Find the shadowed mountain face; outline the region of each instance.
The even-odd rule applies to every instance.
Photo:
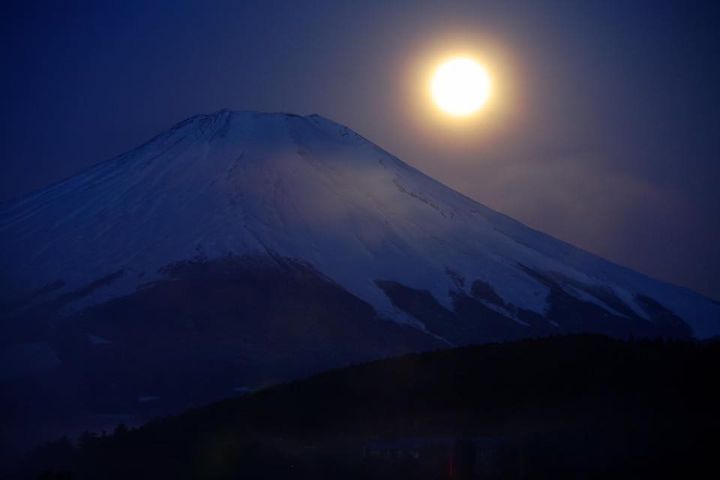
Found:
[[[28,419],[45,428],[61,419],[80,429],[88,425],[88,414],[153,416],[290,378],[379,357],[446,346],[578,332],[596,332],[621,337],[705,338],[720,334],[720,306],[698,294],[644,277],[528,228],[445,187],[342,126],[321,117],[223,111],[186,120],[137,149],[16,202],[0,206],[0,380],[4,410],[14,421],[15,431],[29,432]]]
[[[122,415],[131,422],[244,393],[275,382],[296,378],[337,366],[342,366],[403,353],[436,348],[447,344],[415,328],[379,318],[373,308],[301,262],[274,257],[229,258],[211,261],[197,260],[170,265],[163,272],[164,279],[143,286],[135,292],[76,312],[54,323],[43,322],[24,334],[38,357],[47,356],[51,359],[22,375],[6,378],[2,385],[10,394],[0,401],[4,424],[13,426],[14,441],[44,426],[56,431],[85,429],[95,415]],[[47,307],[20,320],[31,322],[48,313]]]
[[[275,381],[301,376],[337,365],[345,365],[405,352],[435,347],[441,343],[413,328],[380,319],[368,304],[351,295],[307,266],[289,260],[280,262],[249,258],[178,264],[167,268],[168,279],[150,285],[132,294],[90,308],[70,318],[51,336],[53,348],[61,357],[68,375],[83,376],[85,402],[94,410],[110,412],[131,411],[137,408],[138,398],[153,397],[146,407],[156,410],[203,403]]]

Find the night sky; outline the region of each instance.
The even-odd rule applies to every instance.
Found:
[[[3,114],[0,121],[0,201],[11,200],[134,147],[186,117],[223,109],[318,113],[349,126],[412,165],[477,200],[545,232],[650,275],[720,297],[720,2],[648,1],[312,1],[134,1],[3,2],[0,8],[2,72],[0,79]],[[463,127],[443,121],[428,112],[418,89],[423,66],[437,55],[460,47],[485,57],[498,86],[497,104]]]

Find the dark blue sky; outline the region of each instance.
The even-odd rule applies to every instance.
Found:
[[[4,2],[0,8],[2,116],[0,120],[0,200],[13,199],[133,147],[185,117],[224,108],[321,114],[346,124],[405,160],[466,194],[525,223],[630,267],[720,298],[720,18],[718,2],[648,1],[287,1],[98,1]],[[502,69],[504,112],[458,132],[425,122],[413,104],[411,73],[420,59],[448,44],[482,52],[490,50]]]

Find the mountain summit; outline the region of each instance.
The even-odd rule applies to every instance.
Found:
[[[58,391],[68,405],[81,405],[84,411],[114,413],[163,412],[326,368],[402,352],[453,345],[576,332],[599,332],[614,336],[705,338],[720,334],[720,305],[696,293],[649,278],[555,239],[488,208],[430,178],[342,125],[319,116],[224,111],[192,117],[130,152],[97,165],[69,179],[0,208],[0,292],[3,365],[0,380],[11,384],[25,378]],[[22,394],[29,398],[37,392],[23,383]]]

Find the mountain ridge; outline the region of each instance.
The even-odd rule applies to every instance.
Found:
[[[577,279],[579,273],[590,264],[594,264],[591,278],[579,278],[587,283],[597,282],[622,283],[628,275],[637,283],[637,277],[651,278],[604,260],[583,251],[566,242],[554,239],[539,231],[526,226],[438,183],[355,133],[350,129],[315,114],[303,117],[292,114],[277,113],[237,112],[225,109],[210,115],[197,115],[179,123],[167,131],[158,135],[144,144],[128,153],[98,164],[73,177],[4,207],[0,216],[0,229],[7,232],[10,239],[22,239],[24,234],[12,231],[13,223],[22,222],[22,218],[13,218],[13,212],[32,216],[50,208],[49,203],[62,200],[68,190],[72,191],[74,183],[78,183],[77,188],[93,189],[93,184],[112,183],[113,171],[122,170],[128,162],[132,163],[138,153],[149,149],[141,159],[146,168],[156,161],[155,157],[179,162],[176,158],[166,159],[179,144],[186,143],[189,139],[209,149],[230,145],[238,156],[230,162],[225,161],[226,172],[220,172],[230,177],[250,162],[271,162],[274,154],[283,155],[294,154],[297,162],[304,160],[323,169],[323,175],[330,175],[331,179],[315,178],[309,179],[302,188],[315,188],[319,183],[327,186],[324,198],[315,198],[315,204],[305,206],[304,220],[307,224],[326,213],[329,221],[337,220],[332,216],[348,215],[365,222],[369,222],[373,225],[362,225],[356,229],[355,235],[361,247],[374,254],[373,235],[385,236],[380,241],[393,241],[392,236],[378,228],[378,220],[387,221],[388,205],[378,205],[377,211],[367,212],[368,208],[376,208],[370,202],[394,201],[397,196],[386,190],[373,192],[370,183],[373,179],[368,179],[358,188],[360,199],[355,191],[351,196],[339,189],[355,189],[353,177],[348,180],[342,176],[374,175],[385,168],[391,171],[390,176],[379,175],[378,181],[386,182],[390,188],[396,189],[402,194],[419,202],[442,217],[452,220],[459,216],[468,223],[478,223],[478,215],[488,225],[485,229],[489,228],[501,233],[496,236],[483,231],[486,240],[497,244],[484,245],[482,250],[496,254],[492,250],[499,242],[508,240],[521,246],[510,253],[516,255],[528,250],[539,252],[545,261],[550,259],[550,265],[542,265],[547,271],[553,271]],[[226,252],[239,253],[251,251],[274,249],[284,254],[281,248],[276,248],[255,232],[250,232],[241,239],[246,246],[239,248],[231,242],[224,246],[225,252],[212,251],[204,252],[203,237],[197,234],[196,251],[191,255],[186,245],[185,252],[177,254],[167,262],[176,261],[196,255],[216,256]],[[275,200],[274,196],[288,194],[287,183],[294,181],[290,177],[296,173],[289,165],[278,165],[278,171],[261,172],[258,176],[258,180],[272,180],[273,184],[266,185],[272,191],[266,192],[252,192],[251,201]],[[526,284],[520,296],[513,299],[512,290],[500,295],[515,305],[524,307],[540,313],[545,306],[540,298],[533,302],[528,301],[532,296],[530,283],[534,283],[531,278],[515,278],[517,287],[517,282]],[[274,212],[257,208],[249,214],[254,216],[255,224],[251,226],[256,230],[266,228],[262,224],[265,214],[292,215],[295,207],[292,203],[309,192],[299,191],[286,204],[280,204]],[[358,294],[388,315],[394,316],[393,309],[376,292],[372,292],[366,287],[354,285],[350,289],[353,293]],[[418,222],[411,226],[415,231],[409,233],[423,237],[410,246],[415,247],[421,242],[420,248],[424,248],[429,235],[444,235],[453,234],[452,229],[457,229],[457,225],[441,225],[428,232],[417,232]],[[362,155],[341,155],[343,161],[351,160],[357,163],[348,171],[342,171],[346,166],[327,158],[335,154],[332,148],[335,144],[352,149],[364,150]],[[171,172],[175,176],[167,182],[176,191],[186,187],[188,191],[197,190],[199,186],[207,189],[207,185],[199,185],[182,178],[182,172]],[[224,191],[222,201],[239,204],[246,195],[249,185],[244,184],[233,191]],[[132,201],[132,182],[153,183],[153,177],[148,178],[130,178],[128,184],[120,186],[126,190],[117,193]],[[397,223],[404,221],[418,211],[417,206],[405,201],[400,207],[415,210],[411,212],[393,212]],[[452,304],[443,289],[452,286],[446,280],[443,286],[430,289],[440,302],[447,306]],[[333,209],[319,203],[332,202],[339,197],[349,204],[345,209]],[[629,292],[621,292],[625,300],[642,317],[644,312],[628,296]],[[137,205],[134,212],[115,208],[119,214],[132,215],[142,215],[141,206]],[[318,160],[313,155],[312,149],[331,150],[329,154]],[[450,248],[464,247],[471,251],[477,249],[452,239]],[[693,326],[697,335],[703,337],[707,336],[700,321]],[[36,284],[35,289],[39,289],[50,283],[62,280],[70,284],[74,283],[65,279],[53,278],[41,285]],[[304,251],[298,254],[285,255],[295,258],[308,260],[308,252]],[[252,154],[252,147],[259,147],[261,158],[249,158]],[[145,196],[143,200],[149,204],[153,204],[152,193],[143,192]],[[213,213],[218,208],[224,206],[215,204],[208,207],[205,212]],[[717,334],[720,322],[716,321],[709,334]],[[248,210],[242,205],[235,211],[247,216]],[[571,271],[562,272],[569,259],[572,263]],[[204,151],[195,155],[218,155],[218,152]],[[65,268],[57,268],[57,277],[71,269]],[[52,219],[56,222],[67,222],[67,218],[59,219],[56,214]],[[337,280],[341,273],[331,272],[330,277]],[[82,215],[82,206],[74,211],[73,215]],[[239,236],[236,232],[226,229],[225,234]],[[276,224],[269,228],[284,228],[288,225]],[[400,249],[408,250],[408,242],[404,242]],[[377,160],[383,168],[369,164]],[[132,221],[127,223],[130,228],[138,228]],[[210,182],[219,182],[218,178],[208,177]],[[524,265],[522,259],[514,259],[518,265]],[[157,265],[151,270],[158,271],[164,265]],[[339,283],[348,289],[348,284],[341,279]],[[48,245],[42,245],[35,250],[48,249]],[[197,165],[189,165],[196,169],[194,173],[201,172]],[[178,193],[159,191],[158,195]],[[685,290],[690,295],[700,297],[690,290]],[[316,236],[312,239],[317,243],[318,235],[314,232],[310,232]],[[460,270],[450,265],[445,265],[451,270]],[[243,147],[250,147],[251,153],[244,151]],[[233,142],[233,138],[242,137],[242,140]],[[437,277],[437,270],[428,275]],[[677,305],[666,305],[671,308],[677,310]],[[164,206],[165,214],[170,210],[168,206]],[[168,232],[159,231],[159,235],[167,235]],[[95,279],[89,277],[85,283],[89,283]],[[490,284],[497,283],[497,279],[491,279]],[[684,317],[688,316],[686,312],[678,312]],[[270,178],[259,178],[266,173]],[[357,212],[358,205],[365,211]],[[109,263],[108,258],[103,258],[102,262]],[[425,282],[425,286],[434,282],[430,280]],[[199,147],[191,143],[188,148]],[[170,225],[168,231],[178,227]],[[344,243],[341,247],[347,245],[347,239],[343,239]],[[401,231],[400,234],[407,235],[408,231]],[[542,284],[533,287],[542,289]],[[56,200],[53,193],[61,197]],[[224,146],[222,139],[228,139]],[[428,212],[421,212],[425,218]],[[94,221],[104,221],[102,217]],[[347,227],[346,222],[339,227]],[[296,125],[300,121],[305,125]],[[249,173],[256,173],[257,169],[253,170]],[[160,170],[160,174],[169,174]],[[303,171],[301,175],[310,175]],[[470,255],[479,255],[476,251]],[[371,282],[377,279],[367,278]],[[79,288],[81,282],[75,282]],[[107,198],[102,200],[111,203]],[[114,221],[119,220],[116,214]],[[320,268],[327,273],[328,269]],[[126,261],[121,258],[119,263]],[[40,202],[44,197],[50,197]],[[212,191],[208,195],[216,194]]]
[[[449,346],[588,332],[620,337],[710,338],[720,333],[720,305],[696,293],[649,278],[534,230],[445,186],[342,125],[322,117],[225,111],[188,118],[137,148],[29,196],[0,207],[0,386],[10,393],[0,403],[19,432],[37,431],[59,421],[58,430],[86,429],[97,414],[128,415],[143,419],[201,404],[256,387],[375,358]]]

